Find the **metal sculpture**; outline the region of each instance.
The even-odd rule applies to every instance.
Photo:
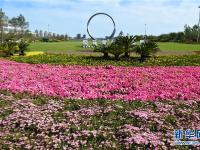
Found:
[[[106,36],[109,37],[106,39],[112,39],[114,36],[116,32],[116,27],[114,19],[109,15],[106,13],[97,13],[93,15],[92,15],[88,21],[87,24],[87,32],[91,39],[96,40],[94,37],[94,36],[91,35],[89,30],[89,26],[92,19],[97,16],[99,15],[103,15],[109,17],[112,21],[114,28],[112,34],[110,36]]]

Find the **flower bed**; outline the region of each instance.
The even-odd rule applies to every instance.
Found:
[[[199,148],[196,146],[178,146],[174,145],[174,129],[191,129],[195,130],[200,129],[200,105],[199,101],[179,101],[175,100],[171,101],[160,101],[152,102],[132,101],[132,102],[97,100],[90,101],[88,100],[63,100],[40,97],[35,97],[15,95],[8,95],[0,94],[0,149],[82,149],[153,149],[178,149],[182,150]]]
[[[6,51],[2,50],[0,50],[0,57],[4,57],[8,55],[7,54]]]
[[[3,60],[0,60],[0,90],[9,90],[13,92],[27,92],[34,95],[41,94],[49,96],[53,96],[74,99],[102,99],[121,100],[119,99],[128,100],[164,100],[169,99],[174,100],[178,99],[185,100],[200,100],[200,67],[128,67],[111,67],[113,66],[102,67],[68,66],[33,65]]]

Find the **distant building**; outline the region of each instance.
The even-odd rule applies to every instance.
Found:
[[[42,30],[40,30],[39,33],[39,37],[42,38],[44,37],[44,35]]]
[[[81,39],[81,34],[77,34],[76,39]]]
[[[48,38],[48,32],[46,30],[44,33],[44,38]]]
[[[86,39],[86,34],[84,34],[82,38],[82,39]]]
[[[16,31],[16,32],[20,32],[21,30],[21,28],[17,27],[16,28],[10,25],[6,25],[8,26],[4,26],[3,29],[4,33],[12,33]]]
[[[65,34],[65,40],[69,40],[69,38],[68,34]]]

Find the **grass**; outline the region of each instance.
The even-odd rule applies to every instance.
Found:
[[[82,41],[75,40],[71,41],[73,40],[69,41],[57,42],[41,42],[31,43],[30,48],[29,46],[29,51],[41,51],[46,52],[54,50],[52,51],[58,51],[73,50],[83,50],[82,46],[81,48],[82,42]]]
[[[123,66],[200,66],[200,55],[195,55],[175,56],[165,56],[153,57],[142,63],[139,61],[137,57],[132,57],[128,59],[121,59],[120,61],[112,60],[114,59],[106,60],[101,57],[87,56],[64,55],[55,54],[53,55],[46,54],[44,55],[37,55],[21,57],[13,57],[8,59],[19,62],[34,64],[47,64],[66,65],[76,65],[93,66],[97,66],[101,65],[106,66],[104,65]]]
[[[168,42],[159,42],[161,43],[157,43],[159,44],[159,48],[164,51],[170,51],[168,50],[177,51],[200,51],[200,44],[186,44],[182,43]]]
[[[54,42],[48,42],[50,43],[41,42],[31,43],[29,50],[31,52],[43,52],[51,54],[66,54],[85,55],[99,55],[98,53],[94,53],[91,51],[85,51],[88,50],[92,50],[92,48],[89,48],[85,49],[81,47],[82,43],[82,41],[80,40],[70,40],[72,41]],[[158,44],[161,50],[162,51],[157,54],[160,55],[178,55],[195,54],[195,51],[200,51],[200,45],[198,44],[186,44],[182,43],[166,42],[160,42]],[[90,44],[91,46],[91,41]]]

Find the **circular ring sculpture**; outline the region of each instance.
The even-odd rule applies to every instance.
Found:
[[[89,27],[91,20],[95,17],[99,15],[104,15],[108,17],[112,20],[114,27],[112,34],[109,36],[108,35],[108,39],[112,39],[114,37],[116,30],[116,25],[114,20],[111,16],[106,13],[97,13],[92,16],[90,18],[87,23],[87,29],[88,35],[89,35],[91,39],[95,40],[95,38],[90,34]]]

